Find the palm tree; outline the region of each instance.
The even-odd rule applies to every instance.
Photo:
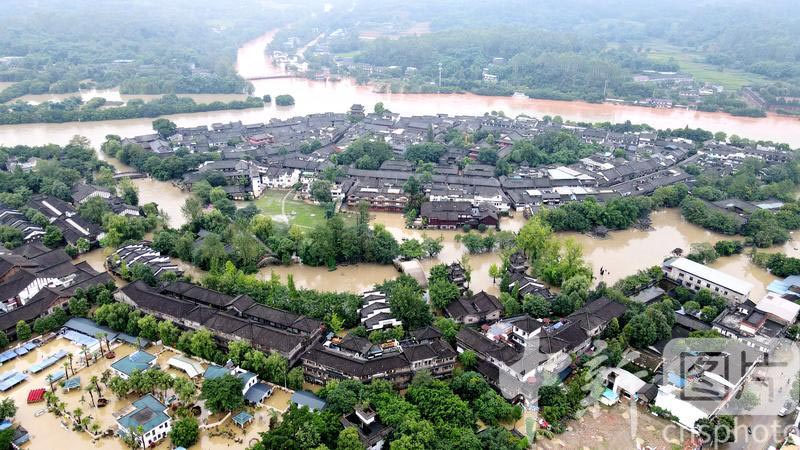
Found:
[[[83,353],[85,359],[85,363],[86,367],[89,367],[89,361],[88,346],[84,345],[81,345],[81,350]]]
[[[67,355],[69,364],[69,366],[74,377],[75,371],[73,365],[73,355],[72,353],[68,353]]]
[[[47,374],[46,381],[49,383],[51,392],[53,392],[55,391],[54,386],[54,381],[52,375],[53,374],[49,374],[48,376]]]
[[[101,392],[101,391],[98,384],[99,378],[95,375],[93,375],[90,379],[90,384],[92,384],[95,386],[95,390],[99,395]]]
[[[73,414],[73,418],[76,422],[80,422],[80,419],[83,414],[83,410],[79,407],[78,407],[74,409],[72,413]]]
[[[94,422],[93,424],[92,422],[91,429],[93,434],[96,435],[100,430],[102,428],[99,422]]]
[[[91,418],[87,417],[84,417],[80,422],[81,427],[85,430],[88,430],[89,426],[91,422]]]
[[[91,384],[90,384],[86,386],[85,391],[89,393],[91,399],[92,407],[96,407],[95,401],[94,400],[93,393],[96,389],[95,385]]]
[[[69,373],[70,363],[68,362],[64,362],[63,365],[65,372],[66,379],[70,377]]]
[[[100,380],[104,385],[107,389],[108,387],[108,383],[112,376],[111,370],[109,369],[105,369],[101,374]]]
[[[106,353],[103,349],[103,342],[105,339],[107,335],[108,334],[102,331],[98,331],[95,336],[98,340],[100,345],[100,352],[102,353]],[[108,351],[110,351],[110,347],[109,349],[107,345]]]

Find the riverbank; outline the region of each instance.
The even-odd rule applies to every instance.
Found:
[[[241,121],[245,123],[267,122],[273,118],[285,119],[294,116],[331,111],[346,112],[354,102],[368,107],[382,101],[385,106],[394,112],[405,115],[465,114],[480,115],[490,111],[501,111],[510,116],[524,114],[535,117],[558,115],[565,119],[580,122],[645,123],[658,129],[691,127],[724,132],[752,139],[785,142],[796,147],[800,146],[800,119],[772,114],[764,118],[737,117],[722,113],[707,113],[687,110],[646,108],[630,105],[600,104],[551,100],[537,100],[515,97],[480,96],[473,94],[397,94],[376,92],[369,86],[361,86],[348,79],[335,82],[310,80],[302,78],[283,78],[252,81],[255,96],[286,94],[294,96],[295,105],[282,108],[270,103],[261,108],[233,111],[229,110],[164,116],[182,127]],[[0,125],[0,145],[42,145],[50,143],[65,143],[76,134],[88,137],[94,145],[99,145],[108,134],[131,136],[151,133],[151,119],[129,119],[125,120],[51,124]],[[246,43],[238,50],[236,69],[243,78],[283,74],[265,57],[264,50],[274,35],[272,31]]]
[[[173,95],[166,95],[146,102],[139,100],[132,100],[121,106],[106,106],[106,100],[101,98],[78,102],[51,103],[47,102],[25,108],[17,108],[11,107],[4,110],[0,109],[0,124],[56,123],[119,120],[135,118],[154,118],[163,115],[186,113],[207,112],[226,110],[238,110],[260,108],[264,106],[264,101],[260,98],[248,97],[244,100],[234,100],[229,102],[197,103],[192,99]]]

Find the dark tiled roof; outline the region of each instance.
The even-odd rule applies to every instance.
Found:
[[[601,326],[607,325],[613,318],[618,318],[622,316],[626,310],[626,306],[622,304],[609,299],[606,297],[602,297],[584,305],[578,310],[568,316],[567,319],[572,322],[578,322],[583,330],[589,331]]]
[[[502,310],[502,305],[497,298],[483,291],[482,291],[470,297],[463,297],[456,300],[447,305],[445,309],[448,315],[455,319],[462,319],[468,315],[474,315],[485,316],[495,311]]]

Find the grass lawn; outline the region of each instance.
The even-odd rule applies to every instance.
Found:
[[[746,85],[751,85],[767,80],[759,75],[742,71],[729,69],[723,70],[710,64],[702,63],[702,55],[688,51],[684,51],[677,47],[661,43],[653,43],[646,46],[650,50],[647,55],[649,59],[658,62],[666,62],[672,59],[676,61],[682,71],[693,75],[697,80],[724,86],[728,90],[737,90]]]
[[[293,191],[285,201],[285,213],[289,223],[307,229],[312,228],[316,225],[325,221],[325,213],[323,208],[319,206],[305,203],[301,201],[293,200],[294,193]],[[287,191],[270,190],[268,189],[257,199],[253,203],[265,214],[271,216],[278,221],[285,221],[283,214],[282,203]]]
[[[353,51],[341,53],[337,53],[334,55],[343,58],[352,58],[362,53],[360,50],[355,50]]]

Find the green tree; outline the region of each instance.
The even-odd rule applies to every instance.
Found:
[[[336,450],[363,450],[364,448],[359,436],[358,432],[354,427],[349,427],[342,430],[339,434],[337,441]],[[376,107],[377,110],[377,104]]]
[[[14,400],[10,398],[7,398],[0,400],[0,420],[10,419],[15,417],[17,410]]]
[[[31,330],[29,325],[25,321],[21,320],[16,323],[16,330],[17,340],[24,341],[30,339],[31,335]]]
[[[42,238],[42,243],[46,246],[50,248],[56,248],[60,246],[63,242],[63,236],[61,230],[57,227],[52,225],[48,225],[45,230],[45,234]]]
[[[426,255],[421,243],[415,239],[407,239],[400,244],[399,249],[399,254],[403,257],[407,259],[419,259]]]
[[[150,315],[147,315],[138,320],[138,325],[140,332],[140,336],[144,338],[149,340],[154,341],[159,339],[159,332],[158,328],[159,324],[154,316]]]
[[[288,365],[287,359],[278,353],[274,352],[267,357],[266,364],[264,371],[265,377],[271,382],[279,384],[286,384],[285,376],[287,375]]]
[[[177,344],[178,339],[180,335],[180,330],[170,321],[162,321],[158,323],[158,339],[161,340],[164,345],[173,346]]]
[[[493,283],[494,285],[496,281],[496,278],[500,277],[502,274],[500,268],[494,263],[492,263],[489,268],[488,274],[492,277]]]
[[[333,199],[331,193],[331,188],[332,186],[330,181],[322,179],[317,179],[312,182],[310,189],[310,193],[313,199],[322,204],[326,203],[330,203]]]
[[[205,400],[206,407],[214,413],[218,413],[230,411],[240,408],[244,405],[244,401],[242,391],[242,381],[238,378],[228,373],[223,376],[205,381],[202,386],[200,399]]]
[[[177,130],[177,125],[169,120],[164,118],[158,118],[152,122],[152,126],[153,130],[157,132],[162,138],[166,138],[172,136]]]
[[[734,431],[735,429],[735,421],[733,417],[728,415],[720,415],[710,418],[703,418],[696,421],[695,425],[695,429],[700,433],[700,437],[704,443],[712,447],[734,441],[735,437]]]
[[[477,356],[473,351],[469,350],[465,350],[464,352],[460,353],[458,358],[463,367],[467,370],[474,368],[477,363]]]
[[[430,310],[417,286],[406,281],[402,281],[396,283],[389,292],[389,304],[394,315],[403,322],[404,328],[408,330],[414,330],[422,327],[430,323],[432,319]]]
[[[172,428],[169,435],[174,447],[180,447],[189,448],[197,442],[199,435],[199,424],[197,420],[194,416],[188,415],[177,420],[172,424]]]
[[[442,309],[452,302],[459,298],[460,294],[460,290],[455,284],[443,279],[439,279],[431,282],[429,288],[429,292],[431,303],[435,308]]]

